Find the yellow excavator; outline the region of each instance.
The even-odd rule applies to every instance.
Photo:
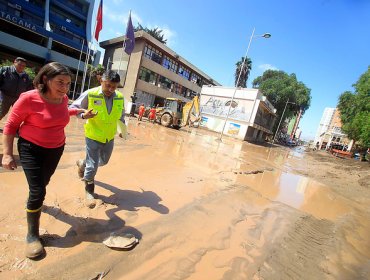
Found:
[[[156,121],[162,125],[166,127],[172,127],[176,129],[187,125],[196,127],[199,126],[200,118],[200,114],[199,97],[195,96],[192,101],[186,102],[176,98],[166,98],[165,102],[163,107],[158,107],[156,110]]]

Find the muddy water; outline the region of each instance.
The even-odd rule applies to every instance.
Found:
[[[55,279],[89,279],[102,273],[107,273],[105,279],[359,279],[367,277],[370,253],[369,240],[370,221],[366,206],[354,202],[331,191],[330,187],[294,173],[295,168],[304,168],[305,160],[303,151],[259,146],[226,138],[217,142],[218,135],[199,129],[183,129],[179,131],[143,122],[129,121],[130,134],[127,140],[116,139],[114,153],[108,165],[99,169],[96,179],[96,191],[99,195],[97,208],[86,209],[83,199],[83,187],[76,174],[75,160],[84,156],[84,141],[81,121],[74,119],[67,128],[67,146],[58,169],[49,186],[41,225],[46,243],[47,258],[37,262],[24,260],[22,248],[25,225],[23,203],[26,196],[24,175],[20,172],[0,172],[2,188],[10,199],[4,196],[0,198],[1,241],[0,278]],[[117,251],[106,248],[101,242],[113,232],[117,234],[127,232],[134,233],[141,242],[131,251]]]

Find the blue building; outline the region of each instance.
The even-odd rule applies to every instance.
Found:
[[[12,60],[17,56],[22,56],[29,60],[30,65],[38,67],[49,61],[54,61],[61,62],[75,72],[78,67],[82,49],[82,57],[79,70],[82,71],[87,51],[87,42],[92,42],[93,28],[96,20],[93,15],[95,0],[0,0],[0,60],[8,59]],[[98,62],[100,58],[100,53],[97,53],[93,61]]]

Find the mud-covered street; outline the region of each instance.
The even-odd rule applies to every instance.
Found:
[[[225,137],[221,143],[217,134],[194,128],[170,129],[144,121],[138,124],[134,119],[128,120],[129,135],[126,141],[116,137],[113,155],[108,165],[100,168],[96,178],[97,206],[91,210],[84,205],[84,186],[77,176],[76,160],[84,156],[83,121],[73,118],[67,128],[67,144],[59,166],[48,187],[40,228],[46,251],[46,257],[35,262],[24,257],[24,239],[26,232],[25,203],[27,196],[27,183],[21,167],[11,172],[0,169],[0,279],[171,279],[370,279],[370,164],[335,158],[324,152],[306,152],[301,148],[292,149],[276,146],[261,146]],[[101,242],[112,234],[119,235],[127,232],[135,234],[141,242],[130,251],[112,250]]]

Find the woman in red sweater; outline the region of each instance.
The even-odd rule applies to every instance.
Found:
[[[44,250],[39,237],[39,224],[41,212],[41,208],[46,194],[46,187],[55,171],[64,149],[65,141],[65,136],[64,129],[70,120],[70,116],[79,113],[84,112],[84,118],[89,118],[95,116],[92,112],[79,109],[68,109],[68,94],[71,82],[71,73],[68,68],[61,64],[54,62],[43,66],[34,80],[35,89],[21,94],[20,98],[16,102],[9,116],[3,131],[3,152],[2,165],[4,169],[14,170],[17,166],[13,154],[13,143],[17,130],[19,134],[18,149],[21,163],[29,185],[29,195],[26,208],[28,228],[26,254],[27,258],[37,258],[43,254]]]

